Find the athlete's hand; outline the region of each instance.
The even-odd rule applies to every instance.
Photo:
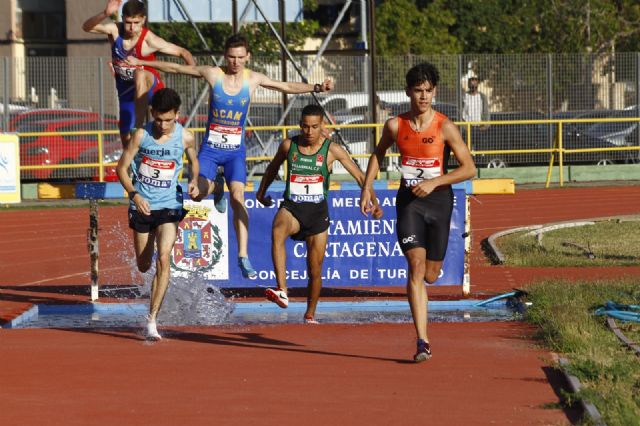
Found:
[[[360,206],[360,210],[363,215],[367,217],[369,216],[369,213],[371,213],[375,216],[376,212],[375,207],[377,206],[377,202],[373,198],[371,192],[368,188],[363,188],[361,192]]]
[[[383,211],[381,207],[377,203],[372,207],[371,212],[372,216],[374,219],[378,219],[382,218],[384,212]]]
[[[139,194],[136,194],[134,198],[133,197],[133,201],[136,207],[137,211],[145,215],[151,215],[151,211],[149,202]]]
[[[434,191],[438,186],[436,183],[429,179],[430,180],[424,180],[420,183],[416,185],[412,188],[412,192],[415,196],[420,197],[425,197]]]
[[[193,180],[188,183],[188,193],[192,200],[194,200],[199,196],[200,192],[196,180]]]
[[[106,6],[104,11],[105,15],[109,17],[118,12],[119,9],[122,2],[122,0],[109,0]]]
[[[333,90],[334,86],[334,84],[332,80],[330,79],[325,79],[323,83],[321,83],[321,92],[327,92]]]
[[[273,200],[271,196],[265,196],[264,192],[259,191],[256,195],[256,199],[262,204],[267,207],[269,207],[273,205]]]

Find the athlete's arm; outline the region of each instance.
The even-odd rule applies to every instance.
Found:
[[[261,180],[259,188],[256,194],[256,199],[262,204],[266,206],[271,206],[273,203],[271,196],[265,197],[266,191],[275,178],[281,165],[282,165],[287,158],[291,143],[291,139],[285,139],[280,145],[276,154],[267,167],[265,172]]]
[[[112,22],[110,23],[102,24],[102,21],[111,16],[118,11],[122,0],[109,0],[104,10],[100,13],[89,18],[83,23],[82,28],[85,32],[110,35],[117,36],[117,28],[116,24]]]
[[[473,178],[476,174],[476,168],[474,162],[466,144],[465,144],[457,127],[454,123],[447,119],[443,124],[442,129],[442,134],[444,141],[448,144],[455,156],[459,166],[448,173],[432,179],[425,180],[411,189],[415,196],[423,197],[429,194],[439,186],[449,185]]]
[[[145,40],[147,44],[152,50],[152,52],[160,52],[165,54],[182,58],[187,65],[196,65],[192,55],[188,50],[184,48],[169,42],[151,32],[148,32]]]
[[[127,171],[139,149],[141,141],[144,135],[144,129],[138,129],[134,134],[129,143],[124,150],[120,158],[116,167],[116,172],[121,184],[127,193],[135,192],[135,189],[131,179],[128,174]],[[133,199],[137,210],[141,213],[147,215],[151,214],[149,202],[138,193],[136,193]]]
[[[147,66],[163,72],[175,74],[182,74],[200,78],[204,78],[211,84],[215,81],[213,77],[215,68],[210,66],[205,66],[187,65],[176,63],[161,61],[149,61],[140,59],[132,56],[128,56],[126,62],[131,65],[136,66]]]
[[[196,150],[196,140],[194,136],[190,131],[183,129],[183,141],[185,150],[190,166],[190,176],[188,184],[188,193],[191,198],[194,199],[199,196],[199,189],[197,184],[199,173],[199,163]]]
[[[369,159],[369,160],[364,182],[361,193],[360,207],[362,214],[366,216],[370,213],[375,213],[373,210],[376,200],[373,190],[373,183],[383,160],[386,152],[396,140],[398,129],[398,123],[397,118],[393,117],[385,122],[380,140]]]
[[[360,187],[364,189],[365,176],[361,169],[353,160],[344,148],[336,144],[332,143],[329,148],[329,165],[335,160],[339,161],[343,166],[354,178]],[[370,188],[371,202],[367,211],[372,213],[374,218],[379,219],[382,215],[382,211],[378,204],[376,195],[372,188]]]
[[[297,82],[285,82],[274,80],[261,73],[253,72],[253,76],[256,80],[257,85],[265,88],[274,90],[289,94],[313,93],[316,85],[307,83]],[[332,90],[334,85],[332,80],[327,79],[323,82],[318,84],[320,92],[327,92]]]

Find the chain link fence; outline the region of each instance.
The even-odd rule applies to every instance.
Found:
[[[640,53],[616,53],[607,55],[558,54],[508,55],[454,55],[378,57],[374,68],[378,99],[377,108],[378,123],[409,109],[403,76],[410,67],[423,61],[434,63],[441,72],[434,107],[461,124],[466,118],[472,101],[467,93],[471,76],[478,78],[477,90],[486,98],[488,116],[468,129],[462,123],[460,129],[466,141],[469,135],[473,152],[553,148],[558,124],[532,122],[524,124],[513,121],[554,119],[573,120],[639,117]],[[62,164],[86,164],[98,162],[97,134],[68,133],[117,129],[118,107],[114,82],[108,58],[39,57],[0,58],[0,124],[2,131],[21,133],[21,166],[42,168],[23,170],[23,179],[84,179],[97,177],[97,168],[46,168]],[[375,128],[340,128],[340,126],[371,123],[369,111],[371,79],[374,75],[366,56],[324,55],[305,77],[312,83],[331,77],[335,82],[335,91],[317,96],[338,127],[331,135],[335,142],[344,143],[351,153],[362,155],[371,152],[376,136]],[[639,146],[638,122],[568,122],[563,125],[562,137],[565,148],[576,149]],[[303,106],[314,101],[310,95],[293,96],[258,88],[253,98],[249,117],[252,126],[296,125]],[[183,116],[193,116],[190,126],[200,138],[206,124],[208,102],[198,102],[207,86],[203,80],[180,75],[164,74],[164,84],[177,90],[183,98]],[[477,154],[474,159],[481,168],[548,164],[549,153]],[[283,136],[282,130],[250,130],[247,135],[247,157],[273,156]],[[592,152],[566,156],[567,163],[599,164],[637,162],[639,151],[618,151],[604,155]],[[281,63],[256,56],[248,66],[278,80],[283,80]],[[121,146],[116,131],[104,135],[104,162],[111,162],[118,158]],[[266,162],[248,161],[248,171],[253,174],[264,172]],[[296,56],[301,69],[306,71],[313,64],[315,56]],[[289,62],[285,79],[291,81],[303,81]],[[391,157],[385,167],[391,171],[396,167],[397,160]],[[211,57],[200,57],[198,64],[213,64]],[[366,159],[359,158],[360,167],[366,167]]]

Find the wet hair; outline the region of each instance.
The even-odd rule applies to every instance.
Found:
[[[318,116],[323,117],[324,115],[324,111],[323,109],[320,105],[316,104],[310,104],[305,106],[302,110],[301,115],[301,120],[306,116]]]
[[[226,39],[224,49],[225,53],[228,49],[239,47],[244,47],[248,53],[249,51],[249,46],[246,37],[240,34],[234,34]]]
[[[423,62],[414,66],[407,72],[406,77],[406,87],[411,88],[422,83],[429,82],[433,87],[437,86],[439,79],[439,73],[436,67],[432,64],[427,62]]]
[[[137,0],[128,0],[122,8],[122,14],[123,18],[126,17],[131,17],[140,16],[147,17],[147,11],[145,3],[141,1]]]
[[[181,99],[178,93],[174,90],[170,88],[162,88],[155,93],[152,98],[151,102],[151,106],[154,112],[165,113],[173,110],[178,111],[181,105]]]

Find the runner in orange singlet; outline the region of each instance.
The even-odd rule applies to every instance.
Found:
[[[422,63],[410,69],[406,76],[406,93],[410,100],[410,111],[388,120],[385,124],[380,142],[370,158],[360,202],[362,214],[371,212],[373,198],[372,185],[387,150],[395,142],[401,155],[401,182],[396,199],[398,240],[408,263],[409,273],[407,287],[408,298],[417,335],[417,351],[413,359],[419,363],[431,357],[431,350],[427,335],[427,293],[423,282],[432,283],[439,277],[447,246],[453,202],[451,185],[474,177],[476,170],[472,157],[455,124],[432,108],[431,104],[435,94],[439,77],[437,69],[432,64]],[[460,166],[448,173],[446,168],[451,150]]]

